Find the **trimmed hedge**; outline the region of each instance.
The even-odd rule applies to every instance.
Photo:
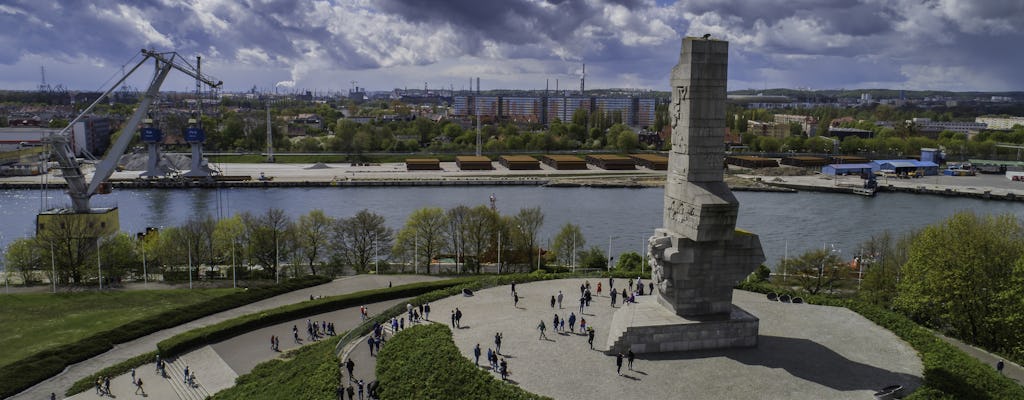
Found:
[[[159,353],[166,357],[171,357],[192,349],[227,339],[256,329],[313,315],[366,304],[414,296],[424,293],[461,284],[471,280],[470,277],[402,285],[391,288],[367,290],[348,294],[323,298],[284,306],[258,313],[250,314],[238,317],[212,325],[183,333],[162,341],[157,345]]]
[[[337,400],[335,392],[340,378],[338,363],[331,350],[339,339],[336,337],[291,350],[280,359],[275,359],[259,364],[249,373],[237,378],[234,386],[217,393],[211,399],[220,400],[249,399],[265,399],[269,400],[286,399]]]
[[[125,373],[134,368],[155,360],[157,353],[153,351],[129,359],[109,367],[103,369],[98,372],[91,375],[76,382],[66,391],[65,396],[69,397],[93,388],[98,378],[107,376],[114,377]]]
[[[291,291],[328,282],[331,279],[320,277],[304,277],[286,281],[279,285],[251,289],[224,296],[205,302],[164,312],[144,319],[137,320],[85,338],[77,342],[64,345],[40,352],[0,368],[0,398],[10,397],[61,372],[69,365],[83,361],[110,350],[116,344],[127,342],[154,332],[179,325],[202,317]]]
[[[377,360],[376,372],[380,384],[378,392],[382,400],[436,399],[550,399],[526,391],[518,387],[498,380],[490,373],[476,366],[468,359],[462,356],[453,341],[451,332],[445,324],[425,324],[411,327],[396,334],[381,350]]]
[[[962,399],[1024,399],[1024,387],[1009,379],[1000,375],[992,368],[937,337],[933,332],[919,325],[900,313],[854,299],[839,299],[816,295],[818,296],[803,296],[808,303],[814,304],[845,307],[872,321],[895,334],[908,343],[920,354],[924,368],[924,383],[907,399],[934,399],[939,398]],[[777,288],[761,283],[740,283],[739,289],[762,293],[777,292]]]

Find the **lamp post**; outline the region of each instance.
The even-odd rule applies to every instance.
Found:
[[[280,271],[279,250],[279,241],[275,233],[275,279],[276,283],[280,284]]]
[[[233,284],[233,288],[237,288],[236,262],[235,245],[235,240],[234,237],[231,243],[232,247],[231,253],[232,257],[232,270]]]
[[[148,278],[147,263],[145,249],[145,237],[146,235],[145,231],[142,235],[142,239],[140,242],[141,251],[143,259],[143,267],[144,287],[148,288]]]
[[[99,290],[102,291],[103,287],[103,282],[101,266],[100,251],[100,240],[97,236],[96,240],[97,264],[98,272],[98,276]]]
[[[376,233],[374,236],[374,253],[375,271],[375,275],[379,275],[379,256],[378,251],[379,247],[378,236]]]
[[[189,237],[187,245],[188,245],[188,270],[189,284],[189,288],[192,289],[193,288],[192,273],[192,266],[191,237]]]
[[[501,231],[499,228],[498,232],[497,251],[497,257],[498,271],[500,274],[501,268]]]
[[[57,277],[55,269],[55,260],[53,243],[50,242],[51,264],[52,272],[51,279],[53,287],[53,293],[56,294],[56,283]]]

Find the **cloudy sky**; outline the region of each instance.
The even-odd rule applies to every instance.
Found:
[[[1024,0],[496,0],[149,0],[125,1],[91,0],[1,0],[0,11],[0,89],[33,89],[41,83],[40,67],[45,65],[47,82],[81,90],[99,90],[144,48],[176,51],[187,57],[203,56],[203,70],[224,81],[226,89],[347,90],[354,82],[373,91],[399,87],[466,88],[471,77],[481,77],[482,88],[544,88],[547,79],[551,86],[578,87],[582,63],[587,63],[587,88],[631,87],[667,90],[668,72],[677,60],[681,36],[709,34],[730,41],[729,90],[770,87],[805,88],[881,88],[1008,91],[1024,89]],[[165,83],[165,90],[185,90],[193,84],[179,73]],[[149,76],[148,70],[132,83],[141,88]]]

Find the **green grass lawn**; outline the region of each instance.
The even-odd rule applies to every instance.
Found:
[[[129,291],[68,293],[60,294],[16,294],[0,296],[0,350],[0,366],[4,366],[43,350],[75,342],[91,335],[114,328],[120,325],[179,307],[197,303],[233,293],[236,289],[204,289],[191,291],[181,290]]]

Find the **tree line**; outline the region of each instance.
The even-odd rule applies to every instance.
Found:
[[[221,220],[209,215],[195,217],[178,226],[166,227],[135,234],[123,233],[104,235],[95,228],[74,220],[43,231],[35,237],[22,238],[10,243],[5,254],[5,265],[26,283],[39,283],[45,279],[63,285],[93,284],[102,273],[104,282],[144,279],[143,274],[161,275],[164,280],[179,281],[204,277],[230,279],[236,274],[241,279],[272,279],[310,274],[330,276],[375,271],[405,273],[499,273],[540,268],[606,268],[609,261],[599,247],[586,248],[586,241],[578,225],[567,223],[549,243],[542,243],[539,235],[545,216],[539,207],[525,208],[512,215],[504,215],[486,206],[460,205],[449,209],[427,207],[414,210],[399,229],[390,228],[383,216],[365,209],[349,217],[333,217],[318,209],[293,218],[280,209],[272,208],[261,214],[243,212]],[[620,259],[620,267],[635,269],[640,255]]]

